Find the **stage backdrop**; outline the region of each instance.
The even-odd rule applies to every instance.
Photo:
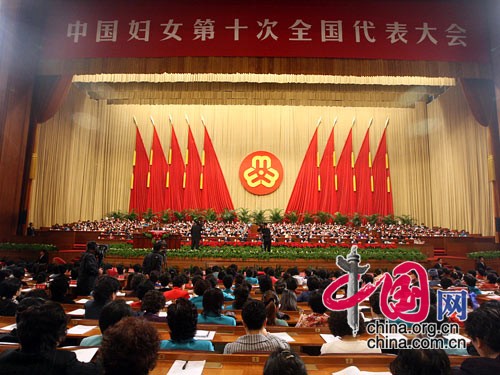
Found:
[[[459,88],[454,87],[430,104],[418,103],[414,109],[318,107],[308,106],[206,105],[107,105],[105,101],[90,100],[84,92],[73,86],[64,105],[52,119],[40,126],[38,172],[34,181],[29,220],[39,227],[85,219],[99,219],[114,210],[128,210],[136,128],[133,121],[135,115],[148,154],[153,140],[153,128],[150,117],[154,119],[159,138],[166,153],[170,144],[170,115],[182,152],[186,150],[188,138],[187,114],[199,153],[203,146],[204,129],[201,120],[202,115],[221,165],[235,209],[241,207],[252,209],[286,208],[305,153],[320,117],[322,122],[318,129],[318,148],[321,156],[335,120],[335,148],[339,157],[354,118],[356,123],[353,129],[353,151],[357,156],[371,118],[370,141],[371,154],[375,154],[386,120],[390,119],[387,136],[395,214],[409,214],[425,224],[464,229],[474,233],[493,234],[492,196],[487,179],[487,129],[478,125],[470,113]],[[245,156],[257,150],[271,151],[283,163],[284,177],[281,186],[272,194],[261,196],[252,195],[243,188],[238,176],[239,165]]]

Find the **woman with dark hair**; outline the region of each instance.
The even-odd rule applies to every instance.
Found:
[[[214,324],[236,326],[236,321],[233,317],[229,316],[225,316],[221,314],[223,308],[224,298],[221,290],[217,288],[210,288],[205,291],[203,295],[203,312],[198,317],[198,323],[203,324]]]
[[[67,325],[67,318],[60,304],[52,302],[46,302],[41,305],[34,305],[29,307],[21,313],[17,322],[17,334],[21,348],[16,350],[5,351],[0,357],[0,375],[11,375],[15,374],[19,375],[38,374],[50,375],[71,374],[95,374],[99,373],[97,366],[92,363],[79,363],[74,352],[56,350],[57,346],[65,340]]]
[[[380,348],[369,348],[366,341],[358,339],[357,337],[353,337],[352,328],[349,326],[347,318],[347,311],[332,311],[328,320],[328,325],[332,334],[335,336],[340,337],[340,340],[335,341],[321,345],[321,354],[332,353],[381,353]],[[365,325],[360,313],[359,318],[359,326],[357,334],[360,335],[365,333]]]
[[[302,313],[295,327],[314,327],[325,326],[327,325],[329,316],[326,313],[327,310],[322,301],[322,294],[320,291],[316,291],[311,294],[309,299],[308,304],[313,312],[309,314]]]
[[[166,317],[160,317],[159,312],[165,305],[165,298],[161,292],[157,290],[149,290],[144,296],[142,300],[142,309],[143,313],[142,317],[148,321],[157,322],[165,322],[167,321]]]
[[[271,353],[266,362],[264,366],[263,375],[307,375],[307,371],[304,363],[300,356],[292,351],[288,349],[280,348]]]
[[[240,285],[235,288],[234,292],[235,300],[234,300],[232,305],[228,306],[227,309],[232,310],[237,310],[242,309],[246,302],[248,301],[250,293],[249,288],[245,285]]]
[[[450,362],[446,353],[440,349],[431,350],[415,349],[408,349],[404,350],[400,350],[395,360],[390,363],[390,368],[391,374],[396,375],[430,374],[437,375],[448,375],[451,373]]]
[[[196,296],[191,297],[189,300],[195,305],[197,309],[202,309],[203,307],[203,295],[205,291],[211,288],[211,284],[209,280],[199,279],[195,282],[194,286],[193,291]]]
[[[190,301],[183,298],[179,298],[167,308],[167,321],[170,331],[170,340],[162,340],[160,343],[160,349],[165,350],[196,350],[215,351],[212,342],[208,340],[195,340],[194,338],[197,328],[198,313],[196,307]]]
[[[67,296],[67,293],[69,289],[69,285],[68,281],[64,275],[62,275],[55,278],[51,281],[49,285],[50,295],[50,299],[55,302],[66,304],[75,304],[74,300]]]
[[[277,318],[277,311],[279,306],[279,302],[278,297],[274,291],[269,290],[264,293],[262,297],[262,302],[266,305],[267,326],[275,326],[273,325],[281,326],[288,326],[288,324],[285,320]]]
[[[288,289],[284,289],[282,292],[281,296],[280,305],[280,311],[296,311],[298,310],[297,305],[297,297],[294,291]]]
[[[107,330],[102,343],[100,354],[105,375],[147,375],[156,365],[158,356],[159,344],[159,336],[155,327],[148,321],[132,317],[128,317],[123,319]]]
[[[126,317],[134,316],[134,313],[132,309],[125,301],[126,300],[120,299],[122,300],[115,300],[108,303],[103,308],[99,318],[99,326],[101,333],[100,335],[95,335],[86,337],[80,342],[80,346],[100,346],[102,342],[103,337],[106,333],[107,329],[114,325],[122,319]]]
[[[104,306],[109,302],[115,299],[117,291],[119,291],[120,285],[117,279],[109,276],[101,276],[97,281],[93,293],[93,300],[86,302],[84,306],[85,310],[85,319],[99,319],[100,314]]]
[[[21,285],[22,285],[20,280],[16,278],[7,278],[0,283],[0,316],[15,316],[18,303],[16,298],[20,295]]]

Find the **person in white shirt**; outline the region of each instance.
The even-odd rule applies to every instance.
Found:
[[[359,337],[353,337],[353,332],[347,321],[347,311],[332,311],[329,318],[328,323],[331,333],[339,339],[322,345],[321,350],[321,354],[334,353],[381,353],[380,348],[369,348],[366,341],[358,339]],[[365,333],[365,327],[363,319],[360,314],[359,321],[359,327],[358,334],[362,334]]]

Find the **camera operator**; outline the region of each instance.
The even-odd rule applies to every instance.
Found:
[[[97,278],[102,271],[99,266],[98,253],[98,246],[96,242],[90,240],[87,244],[86,252],[81,256],[78,276],[77,283],[77,295],[85,296],[90,294],[94,287]],[[100,261],[102,262],[103,253]]]

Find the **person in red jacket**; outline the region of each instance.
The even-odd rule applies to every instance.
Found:
[[[173,287],[173,289],[165,292],[163,294],[166,300],[175,300],[179,298],[184,298],[189,299],[190,297],[188,292],[184,289],[185,287],[185,283],[186,283],[185,279],[182,275],[179,275],[175,276],[172,283]]]

